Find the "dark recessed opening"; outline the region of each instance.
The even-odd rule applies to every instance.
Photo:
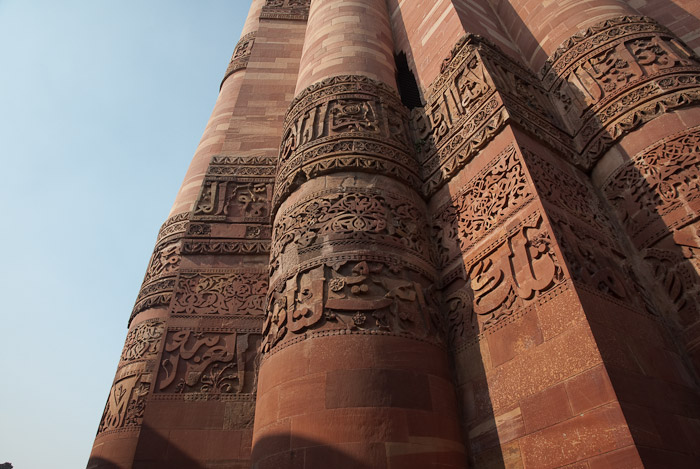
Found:
[[[401,99],[403,104],[410,109],[423,106],[423,104],[417,82],[413,73],[409,67],[406,54],[402,51],[395,58],[397,72],[396,75],[396,79]]]

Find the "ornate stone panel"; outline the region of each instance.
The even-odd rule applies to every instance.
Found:
[[[367,243],[379,246],[383,246],[411,254],[430,264],[433,260],[430,244],[430,238],[425,211],[417,205],[415,200],[377,188],[352,188],[329,189],[312,193],[277,216],[273,236],[274,241],[271,257],[271,273],[279,267],[280,260],[288,246],[293,245],[296,255],[291,263],[304,258],[306,253],[320,250],[323,244],[330,244],[336,251],[354,249]]]
[[[181,213],[170,218],[163,224],[159,233],[154,251],[149,262],[142,286],[137,297],[129,322],[140,312],[153,307],[166,307],[172,299],[172,292],[175,286],[175,278],[181,261],[182,249],[182,240],[189,222],[189,213]]]
[[[182,271],[178,277],[177,285],[170,311],[174,314],[245,315],[257,316],[264,314],[264,306],[268,283],[268,276],[267,269],[240,268],[235,270],[213,269],[202,271]]]
[[[602,186],[602,190],[647,266],[660,296],[665,296],[667,309],[673,311],[670,315],[680,329],[688,352],[694,356],[700,352],[700,271],[700,127],[694,127],[666,138],[637,154],[611,174]]]
[[[644,248],[652,245],[668,233],[691,222],[700,216],[700,126],[667,138],[642,152],[613,172],[602,186],[603,193],[615,210],[620,220],[637,247]]]
[[[489,232],[504,222],[532,199],[533,193],[526,175],[524,163],[517,153],[513,144],[509,146],[475,176],[453,196],[451,201],[436,210],[433,220],[433,229],[434,239],[437,243],[440,266],[446,266],[464,253],[468,252],[475,244]]]
[[[618,239],[610,219],[606,213],[600,198],[593,188],[587,176],[563,161],[557,161],[556,157],[552,159],[545,159],[527,148],[521,147],[522,154],[528,170],[540,199],[553,209],[562,211],[583,223],[600,234],[614,240]]]
[[[564,273],[554,247],[554,241],[541,214],[534,212],[520,222],[512,225],[504,234],[486,245],[476,249],[465,258],[463,274],[444,288],[444,307],[446,311],[451,343],[457,346],[476,334],[484,332],[511,318],[514,314],[546,296],[564,283]]]
[[[308,18],[310,0],[267,0],[261,11],[260,19],[274,19],[295,20],[306,21]]]
[[[252,32],[240,38],[235,48],[228,66],[222,81],[222,85],[225,80],[236,71],[246,68],[250,57],[255,40],[256,32]]]
[[[155,358],[160,350],[160,344],[165,328],[164,322],[159,320],[150,320],[137,324],[127,335],[120,360],[120,365],[135,361]]]
[[[255,363],[255,356],[260,343],[260,335],[250,332],[198,329],[172,329],[168,330],[155,388],[155,393],[178,394],[190,394],[195,393],[209,396],[248,393],[254,392],[256,370]]]
[[[635,310],[656,315],[657,312],[649,298],[648,294],[640,284],[625,255],[615,241],[605,237],[599,232],[583,222],[562,212],[553,212],[548,214],[570,273],[577,286],[587,288],[591,291],[605,296]]]
[[[399,180],[413,187],[419,187],[420,177],[417,163],[411,155],[410,138],[407,112],[395,92],[383,84],[363,76],[348,75],[329,78],[312,85],[300,93],[291,104],[285,120],[273,200],[273,210],[277,209],[282,200],[304,181],[321,175],[339,171],[360,171],[382,174]]]
[[[263,330],[263,352],[268,352],[279,343],[304,339],[310,335],[363,333],[368,334],[392,334],[440,343],[441,325],[437,301],[433,287],[433,279],[413,266],[389,256],[365,253],[347,253],[347,254],[323,257],[304,263],[272,285],[267,300],[267,315]]]
[[[152,374],[146,371],[146,363],[140,362],[122,368],[117,372],[117,376],[109,394],[108,398],[98,430],[98,437],[104,434],[118,431],[122,432],[138,430],[143,420],[147,396],[150,390]]]
[[[265,223],[269,223],[269,205],[272,188],[266,179],[252,178],[243,179],[231,177],[210,176],[204,181],[200,195],[195,205],[192,218],[196,220],[217,221],[243,221]]]
[[[700,101],[700,63],[690,50],[672,33],[648,17],[625,16],[604,21],[571,38],[557,50],[545,65],[541,73],[544,85],[557,97],[556,102],[572,133],[578,153],[574,161],[579,167],[590,169],[609,147],[624,134],[668,110]]]
[[[558,116],[547,92],[543,89],[539,80],[523,67],[506,56],[487,40],[476,35],[468,34],[461,39],[443,63],[441,74],[432,83],[425,108],[414,110],[412,114],[412,127],[419,159],[423,164],[424,194],[429,196],[455,175],[494,137],[504,128],[508,121],[512,121],[534,134],[564,155],[572,154],[570,138],[561,128]]]

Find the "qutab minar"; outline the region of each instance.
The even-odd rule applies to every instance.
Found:
[[[568,0],[549,2],[529,0],[255,0],[221,83],[219,97],[171,211],[160,232],[128,325],[129,331],[88,464],[88,469],[167,468],[339,469],[700,467],[700,172],[700,3],[690,0]]]

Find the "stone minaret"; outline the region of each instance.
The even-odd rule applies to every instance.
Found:
[[[223,80],[219,98],[170,214],[160,233],[129,323],[129,332],[90,458],[88,468],[315,468],[700,467],[700,232],[700,60],[700,3],[680,0],[569,0],[553,2],[526,0],[255,0]]]

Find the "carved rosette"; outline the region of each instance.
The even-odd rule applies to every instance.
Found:
[[[291,20],[306,21],[308,18],[310,0],[267,0],[261,11],[260,19],[274,19]]]
[[[286,116],[278,165],[272,206],[275,211],[281,202],[296,188],[305,181],[329,173],[347,171],[361,171],[384,175],[400,181],[412,187],[420,187],[419,166],[411,154],[408,112],[403,106],[395,91],[383,84],[363,76],[348,75],[329,78],[312,85],[299,94],[292,103]]]
[[[649,17],[625,16],[604,21],[571,38],[560,47],[546,63],[541,73],[544,85],[555,97],[555,102],[573,135],[577,154],[573,161],[583,169],[590,169],[613,143],[626,133],[659,115],[678,107],[700,102],[700,63],[689,48],[668,30]]]
[[[186,231],[189,220],[189,213],[181,213],[170,218],[164,223],[159,233],[153,253],[149,262],[142,286],[137,297],[129,322],[140,312],[150,308],[159,307],[167,307],[170,302],[175,285],[175,279],[180,264],[182,251],[182,239]]]
[[[252,32],[240,38],[235,48],[224,76],[221,83],[222,87],[225,80],[236,71],[246,68],[252,52],[253,44],[254,46],[256,32]]]

